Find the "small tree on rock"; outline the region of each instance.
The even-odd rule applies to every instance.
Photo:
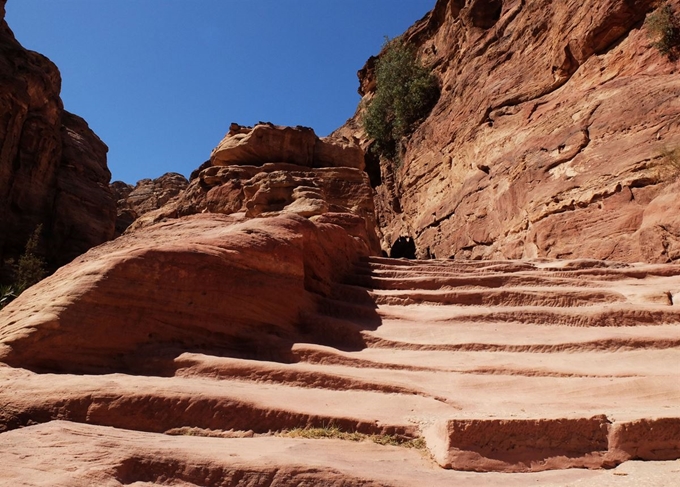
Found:
[[[435,77],[419,63],[414,50],[406,45],[399,39],[385,41],[382,53],[376,65],[376,89],[374,97],[366,109],[363,119],[363,126],[368,136],[374,140],[373,150],[383,157],[398,162],[398,155],[402,139],[413,131],[421,120],[431,111],[439,96],[439,88]]]
[[[42,232],[42,224],[39,224],[27,242],[24,254],[19,258],[15,275],[15,283],[18,294],[19,293],[43,279],[46,275],[45,262],[37,253],[40,235]]]

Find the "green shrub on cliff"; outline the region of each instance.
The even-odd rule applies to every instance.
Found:
[[[381,56],[376,64],[376,88],[374,97],[366,109],[363,119],[363,125],[367,135],[374,140],[373,150],[389,160],[397,160],[402,138],[412,132],[420,121],[427,115],[437,101],[439,94],[439,89],[435,77],[419,63],[414,50],[408,47],[400,39],[386,40]]]
[[[678,50],[680,47],[680,21],[676,15],[671,4],[665,3],[655,10],[647,19],[646,23],[649,35],[654,41],[652,45],[658,49],[663,54],[672,59],[677,58]]]

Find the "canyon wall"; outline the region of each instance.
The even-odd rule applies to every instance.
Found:
[[[5,259],[22,254],[28,239],[38,226],[43,225],[39,248],[53,267],[67,262],[88,249],[113,237],[116,213],[115,202],[108,187],[110,175],[106,162],[107,147],[88,126],[83,119],[66,111],[60,98],[61,78],[57,67],[45,57],[21,46],[4,20],[6,0],[0,0],[0,113],[2,120],[0,124],[0,268]]]
[[[677,74],[678,64],[652,47],[645,20],[656,4],[649,0],[596,0],[555,2],[515,0],[438,0],[433,10],[401,36],[439,80],[442,95],[433,110],[405,142],[400,164],[368,156],[366,165],[376,192],[376,207],[383,249],[387,251],[401,235],[415,238],[417,257],[472,258],[591,258],[627,261],[669,262],[680,259],[680,204],[677,199],[677,171],[668,155],[680,145],[680,79]],[[334,134],[360,138],[365,149],[371,147],[361,127],[362,110],[375,94],[375,57],[359,73],[362,101],[356,115]],[[669,2],[680,13],[679,1]]]

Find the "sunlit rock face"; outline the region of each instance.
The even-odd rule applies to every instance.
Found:
[[[319,217],[342,226],[373,254],[381,252],[376,230],[375,210],[370,179],[364,170],[364,152],[354,142],[342,137],[319,139],[310,128],[277,126],[270,124],[258,124],[253,128],[232,124],[228,133],[213,151],[210,160],[194,171],[188,187],[175,198],[157,210],[146,213],[133,223],[130,231],[170,218],[176,218],[199,213],[242,214],[247,218],[261,218],[294,214],[308,218]]]
[[[120,235],[128,227],[141,215],[158,209],[183,192],[188,185],[188,181],[183,175],[176,173],[166,173],[158,178],[152,179],[142,179],[133,186],[122,181],[114,181],[109,185],[117,203],[116,235]]]
[[[680,208],[677,197],[677,172],[665,154],[680,145],[680,84],[676,64],[653,48],[644,21],[655,2],[607,0],[553,2],[439,0],[432,12],[402,35],[406,42],[416,48],[420,59],[440,80],[441,98],[430,114],[406,141],[399,165],[367,156],[367,166],[377,193],[376,206],[383,248],[388,250],[401,235],[415,239],[417,256],[466,258],[581,257],[627,261],[666,262],[680,260]],[[375,92],[375,57],[359,73],[363,107]],[[361,138],[364,149],[370,145],[361,128],[361,110],[334,135]],[[670,1],[676,11],[680,11],[678,1]]]
[[[21,46],[4,20],[5,0],[0,2],[2,18],[0,26],[0,112],[3,121],[0,125],[0,260],[20,255],[28,239],[38,226],[42,225],[40,249],[52,265],[59,265],[69,261],[86,250],[114,237],[115,203],[108,187],[110,176],[106,161],[107,147],[88,126],[83,119],[64,110],[60,97],[61,79],[57,67],[45,57]]]
[[[284,162],[307,167],[348,167],[364,169],[364,153],[354,140],[340,137],[326,138],[317,137],[312,128],[279,126],[268,123],[260,123],[252,127],[245,127],[232,122],[229,132],[211,154],[210,163],[215,166],[244,165],[261,165],[265,163]]]

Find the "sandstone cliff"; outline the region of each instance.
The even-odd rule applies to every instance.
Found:
[[[610,178],[621,187],[594,200],[609,215],[634,215],[635,205],[643,206],[640,230],[611,233],[578,252],[593,252],[613,242],[641,252],[642,229],[649,229],[650,253],[661,229],[671,233],[676,201],[656,156],[633,171],[626,165],[648,147],[641,108],[620,119],[618,111],[629,100],[609,99],[643,83],[634,75],[630,80],[604,82],[578,99],[557,88],[537,97],[543,104],[520,99],[487,113],[479,126],[451,120],[448,136],[435,124],[454,109],[440,104],[410,140],[400,169],[368,158],[368,175],[355,120],[329,139],[318,139],[311,129],[260,124],[252,128],[235,125],[176,197],[169,181],[185,184],[176,174],[130,186],[116,182],[112,189],[127,210],[142,214],[119,238],[93,248],[19,296],[0,313],[0,485],[199,485],[452,486],[675,485],[680,464],[680,385],[676,364],[680,356],[680,268],[676,265],[564,259],[407,261],[374,257],[379,250],[372,185],[377,189],[385,245],[433,205],[458,205],[436,225],[421,222],[415,235],[419,248],[431,238],[430,255],[458,234],[446,234],[465,208],[481,212],[458,233],[466,238],[487,221],[500,224],[528,199],[559,190],[562,179],[602,185]],[[461,24],[481,38],[495,32],[477,53],[480,64],[507,33],[520,44],[525,35],[493,26],[554,7],[474,0],[469,3],[443,2],[408,34],[424,55],[432,35],[448,46]],[[455,256],[487,257],[492,254],[546,252],[574,242],[573,227],[554,226],[560,237],[552,247],[506,244],[562,214],[588,216],[577,204],[489,242],[455,250]],[[604,27],[589,42],[624,35],[617,46],[589,57],[564,83],[573,83],[593,58],[613,55],[634,33]],[[447,172],[462,179],[445,178],[431,153],[418,153],[453,134]],[[666,92],[665,60],[641,50],[640,58],[653,62],[648,82],[663,79],[651,98]],[[611,173],[592,172],[583,157],[611,154],[628,162],[610,161]],[[459,69],[476,90],[496,89],[482,81],[494,73],[487,68],[474,75]],[[573,36],[589,32],[599,17],[596,10],[573,25]],[[626,25],[638,16],[638,5],[608,14]],[[552,12],[568,25],[580,6],[566,5]],[[640,175],[627,189],[636,199],[622,203],[623,179]],[[668,116],[664,105],[649,103],[651,118]],[[557,155],[538,148],[557,146],[566,159],[547,168]],[[655,258],[673,258],[673,240],[667,236],[665,252]],[[637,122],[628,142],[618,127]],[[636,68],[636,58],[619,63],[620,72]],[[370,98],[370,69],[361,87]],[[566,57],[581,58],[575,41]],[[458,190],[451,201],[436,189]],[[565,110],[579,129],[569,132]],[[75,118],[66,126],[86,134]],[[444,81],[447,70],[434,63]]]
[[[442,94],[436,107],[407,141],[401,166],[369,158],[383,248],[388,249],[400,235],[414,237],[419,257],[492,258],[552,257],[557,258],[583,257],[627,261],[666,262],[680,260],[680,208],[677,177],[664,154],[680,145],[680,82],[676,64],[652,47],[644,21],[656,2],[649,0],[595,0],[558,2],[514,0],[439,0],[432,11],[403,35],[405,41],[416,48],[421,60],[438,77]],[[375,87],[375,57],[359,73],[363,104],[371,100]],[[364,149],[369,146],[360,125],[361,110],[335,134],[361,138]],[[680,13],[680,2],[672,1],[675,11]]]
[[[140,217],[122,236],[88,251],[26,291],[0,312],[0,410],[1,460],[11,467],[6,475],[30,485],[44,483],[38,465],[47,465],[50,485],[73,485],[187,482],[197,485],[261,485],[264,477],[272,483],[350,486],[371,485],[466,485],[526,485],[514,472],[524,472],[542,485],[563,485],[580,479],[597,486],[610,474],[602,471],[574,472],[573,467],[595,469],[622,467],[636,481],[646,475],[624,463],[631,459],[652,461],[651,474],[666,480],[680,457],[679,381],[666,365],[677,359],[680,340],[680,268],[666,264],[625,264],[592,260],[532,261],[407,261],[370,256],[378,251],[369,178],[361,169],[362,152],[340,139],[322,141],[324,150],[310,129],[263,125],[233,128],[182,194]],[[320,434],[391,445],[307,439],[295,437]],[[211,458],[213,449],[252,452]],[[428,461],[406,447],[425,449],[435,462]],[[488,478],[490,472],[504,472],[509,476]]]
[[[117,206],[116,231],[116,237],[121,234],[140,216],[160,208],[184,191],[188,185],[187,179],[179,173],[166,173],[158,178],[152,179],[142,179],[133,186],[121,181],[115,181],[109,185]]]
[[[59,265],[69,261],[86,250],[113,237],[115,214],[115,203],[108,188],[110,173],[106,164],[107,147],[92,131],[83,119],[64,110],[60,97],[61,81],[59,72],[55,65],[42,55],[25,49],[18,43],[4,19],[6,0],[0,0],[0,94],[0,115],[2,119],[0,126],[0,267],[5,258],[21,254],[28,239],[38,225],[42,224],[41,250],[52,265]]]

